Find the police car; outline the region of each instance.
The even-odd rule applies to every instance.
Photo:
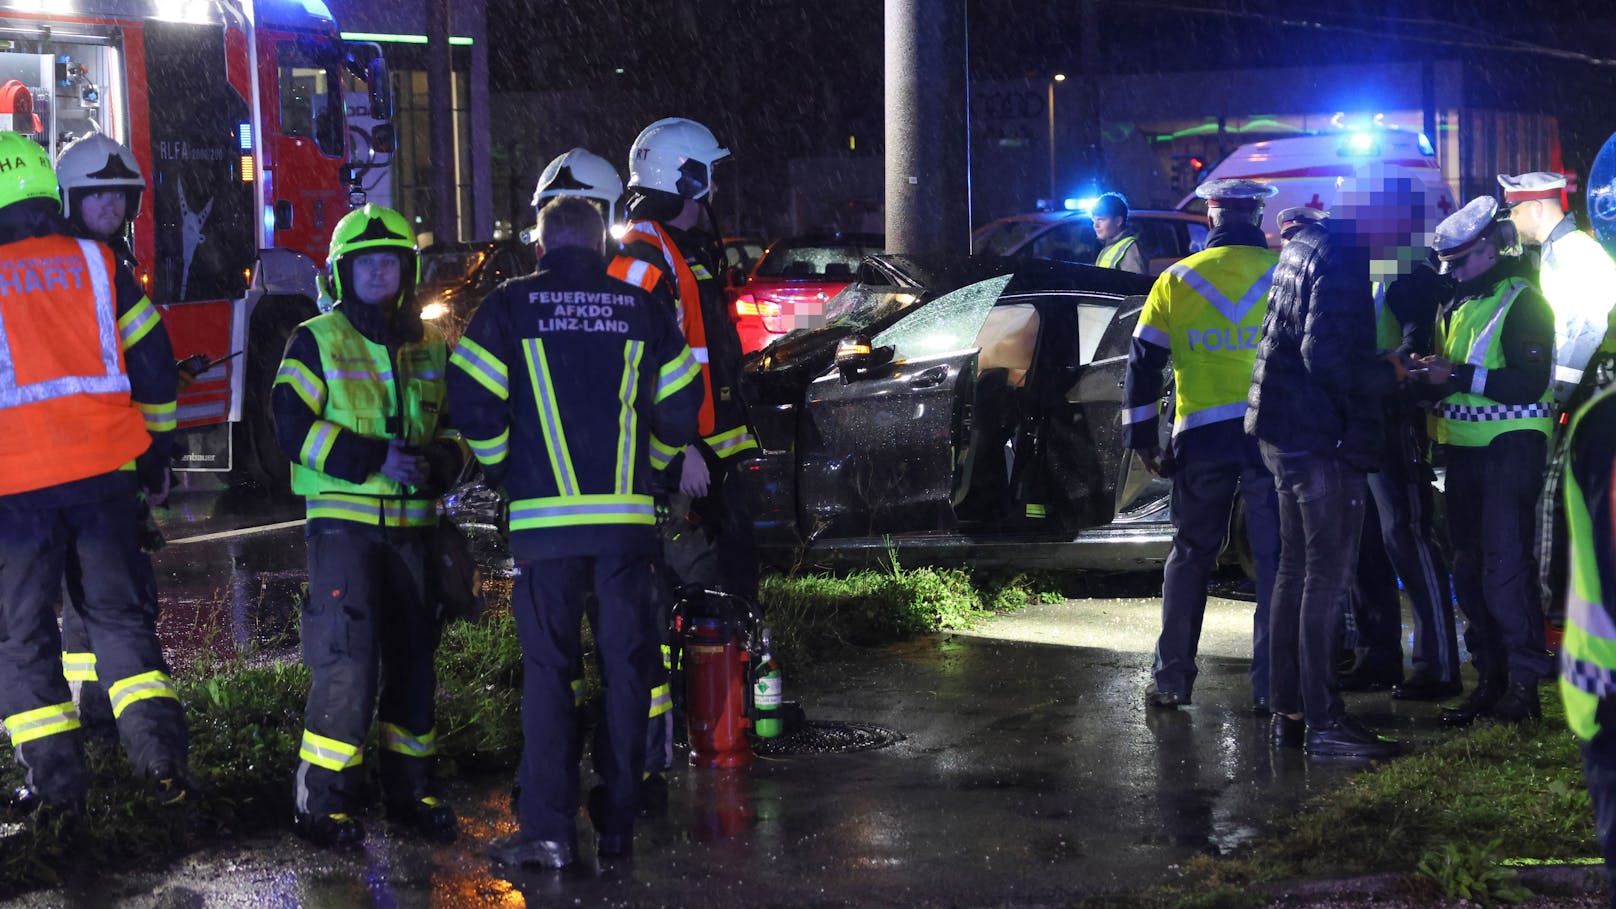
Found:
[[[1017,259],[1044,259],[1093,264],[1102,248],[1083,200],[1072,199],[1069,210],[1013,215],[988,223],[973,234],[972,255],[999,256]],[[1158,274],[1176,261],[1204,248],[1208,228],[1203,216],[1177,211],[1134,210],[1129,213],[1129,226],[1134,229],[1149,262],[1150,275]]]

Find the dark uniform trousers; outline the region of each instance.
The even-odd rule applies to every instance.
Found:
[[[68,550],[65,568],[61,630],[63,655],[93,653],[84,617],[84,591],[83,572],[76,551]],[[69,672],[67,680],[84,727],[111,728],[113,721],[110,701],[99,673],[95,679],[73,678],[77,673]],[[142,573],[134,582],[155,589],[155,581],[150,558],[139,559],[136,566]],[[137,524],[150,522],[151,514],[143,499],[136,499]],[[143,548],[142,553],[150,553],[153,549]]]
[[[1382,528],[1376,501],[1372,495],[1365,497],[1363,523],[1358,549],[1356,576],[1350,587],[1350,607],[1346,612],[1347,644],[1356,651],[1355,669],[1377,676],[1401,678],[1402,668],[1401,639],[1401,605],[1397,572],[1390,560],[1382,538]]]
[[[1501,684],[1505,679],[1533,684],[1550,672],[1553,662],[1545,647],[1543,620],[1535,589],[1537,574],[1532,545],[1538,495],[1545,464],[1546,436],[1536,431],[1524,430],[1501,434],[1485,447],[1448,446],[1447,451],[1446,504],[1450,538],[1454,550],[1453,581],[1459,604],[1469,620],[1464,639],[1482,678]]]
[[[134,768],[146,773],[165,763],[181,769],[187,764],[188,741],[181,704],[176,697],[153,692],[172,692],[165,679],[169,671],[156,636],[157,597],[149,558],[138,549],[134,473],[112,493],[92,501],[54,506],[19,505],[14,497],[0,498],[0,715],[12,715],[44,706],[69,702],[72,696],[62,671],[61,644],[54,611],[69,558],[94,569],[81,573],[83,617],[102,681],[109,685],[157,672],[165,678],[161,683],[136,683],[114,699],[122,703],[117,718],[118,733]],[[27,768],[29,785],[47,800],[74,801],[83,799],[87,784],[78,729],[26,741],[17,748],[19,762]]]
[[[1410,598],[1414,628],[1412,664],[1414,672],[1442,682],[1459,679],[1458,641],[1448,571],[1433,538],[1432,515],[1433,491],[1428,467],[1423,456],[1424,436],[1405,419],[1387,419],[1388,443],[1380,469],[1367,477],[1372,506],[1377,516],[1379,542]],[[1391,635],[1401,638],[1400,607],[1391,610]]]
[[[1608,718],[1601,716],[1602,730],[1590,741],[1580,743],[1586,784],[1591,798],[1597,838],[1601,846],[1606,871],[1610,908],[1616,909],[1616,874],[1611,871],[1616,868],[1616,734]],[[1608,712],[1601,704],[1601,714]]]
[[[656,538],[648,527],[645,535],[608,552],[563,558],[537,558],[517,546],[512,606],[524,655],[523,722],[524,745],[519,772],[518,818],[525,836],[567,842],[573,840],[579,799],[579,745],[572,683],[581,660],[579,628],[586,611],[594,635],[602,677],[604,709],[592,761],[605,789],[604,817],[594,817],[597,832],[618,835],[632,829],[639,784],[645,764],[646,728],[651,689],[660,675],[654,580]]]
[[[1174,442],[1177,467],[1172,477],[1171,516],[1177,532],[1164,569],[1162,632],[1155,649],[1153,674],[1158,690],[1189,696],[1197,675],[1196,658],[1207,597],[1207,582],[1229,530],[1231,510],[1238,489],[1243,503],[1248,539],[1257,563],[1257,603],[1253,628],[1253,656],[1249,675],[1254,700],[1267,701],[1269,685],[1269,602],[1280,549],[1274,481],[1260,460],[1255,441],[1245,435],[1240,421],[1226,421],[1182,433]]]
[[[382,723],[399,727],[414,740],[434,733],[435,654],[441,635],[441,622],[425,585],[430,529],[386,529],[355,524],[352,528],[322,529],[307,536],[310,593],[302,612],[301,632],[304,662],[311,669],[312,683],[305,713],[305,730],[336,741],[363,746],[376,711]],[[297,810],[318,816],[350,811],[363,792],[363,773],[357,765],[338,771],[303,761],[295,779]],[[433,748],[415,742],[400,744],[384,731],[381,758],[382,782],[389,802],[409,802],[428,795]]]

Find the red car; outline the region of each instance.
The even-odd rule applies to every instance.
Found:
[[[865,256],[884,252],[884,238],[873,234],[838,234],[784,239],[773,243],[743,281],[727,291],[744,353],[759,350],[791,331],[823,326],[825,304],[853,281],[860,262]]]

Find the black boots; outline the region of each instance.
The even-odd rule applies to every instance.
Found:
[[[294,833],[312,844],[322,848],[342,851],[359,848],[365,838],[364,826],[356,819],[344,813],[316,815],[299,812],[294,817]]]
[[[430,839],[446,842],[454,841],[458,832],[458,820],[455,812],[448,803],[430,795],[408,801],[389,802],[386,811],[388,820],[393,824],[407,828],[412,832]]]
[[[1542,714],[1538,689],[1535,682],[1513,681],[1492,706],[1490,717],[1496,722],[1513,724],[1541,718]]]

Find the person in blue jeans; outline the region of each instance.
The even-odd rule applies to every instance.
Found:
[[[1344,186],[1328,220],[1299,227],[1284,243],[1275,273],[1249,394],[1245,430],[1258,440],[1262,456],[1276,483],[1281,549],[1270,606],[1270,702],[1274,743],[1284,747],[1304,746],[1313,755],[1375,757],[1396,753],[1397,745],[1374,734],[1345,713],[1335,673],[1336,638],[1363,528],[1368,474],[1381,452],[1381,400],[1395,382],[1393,367],[1376,356],[1375,323],[1369,264],[1369,234],[1376,219],[1371,211],[1381,192],[1375,179]]]

